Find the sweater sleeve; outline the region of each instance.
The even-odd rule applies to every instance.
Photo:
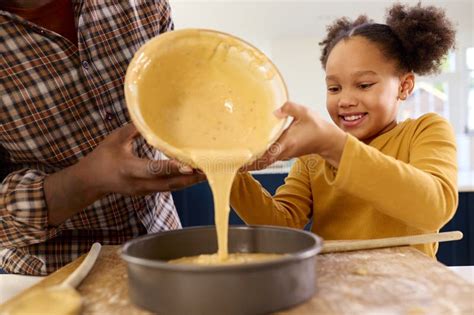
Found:
[[[453,217],[458,202],[457,185],[457,172],[456,147],[454,134],[448,122],[436,115],[427,115],[417,127],[410,143],[410,155],[408,163],[403,162],[385,154],[374,148],[359,141],[355,137],[349,136],[344,148],[338,170],[335,172],[326,166],[325,171],[325,177],[329,184],[334,186],[344,192],[372,203],[376,209],[385,214],[404,222],[408,225],[426,231],[437,231]]]
[[[48,175],[36,170],[24,169],[9,174],[0,185],[0,247],[8,248],[13,247],[20,247],[43,242],[55,236],[59,230],[55,228],[48,226],[48,212],[43,188],[44,178]]]
[[[244,221],[249,224],[261,224],[287,226],[298,228],[302,228],[308,223],[309,219],[312,215],[312,196],[308,168],[302,159],[298,159],[292,167],[288,176],[285,180],[285,184],[279,187],[276,193],[273,197],[248,173],[241,173],[237,175],[232,188],[230,201],[233,208]]]

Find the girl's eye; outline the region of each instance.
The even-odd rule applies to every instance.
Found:
[[[376,83],[362,83],[364,84],[359,84],[359,87],[362,89],[367,89],[374,85]]]
[[[328,86],[330,87],[327,87],[327,90],[332,93],[338,92],[339,91],[339,87],[332,86]]]

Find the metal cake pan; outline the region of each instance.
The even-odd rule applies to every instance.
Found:
[[[208,226],[169,231],[143,236],[127,242],[122,248],[121,257],[127,263],[129,292],[132,302],[141,307],[159,314],[263,314],[287,308],[298,304],[312,297],[316,290],[316,256],[322,247],[322,240],[312,233],[297,229],[269,226],[229,226],[229,252],[251,252],[288,254],[279,259],[270,261],[236,265],[212,266],[203,266],[168,264],[168,260],[189,256],[215,253],[217,249],[216,231],[214,226]]]

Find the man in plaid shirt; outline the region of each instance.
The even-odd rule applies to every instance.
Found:
[[[203,176],[166,158],[147,144],[132,125],[125,105],[123,83],[126,69],[135,51],[149,39],[173,28],[169,4],[164,0],[109,1],[95,0],[24,0],[10,1],[0,0],[0,87],[1,91],[0,114],[0,198],[0,265],[6,272],[35,275],[47,275],[88,251],[92,243],[119,244],[139,235],[181,227],[173,201],[169,190],[181,188],[203,180]]]

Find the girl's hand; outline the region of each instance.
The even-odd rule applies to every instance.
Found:
[[[275,111],[275,115],[280,118],[284,118],[291,116],[295,119],[275,143],[258,159],[245,168],[245,170],[255,170],[262,169],[279,160],[285,160],[309,154],[318,154],[337,169],[343,150],[347,135],[339,128],[335,125],[323,119],[316,113],[304,106],[290,102],[286,102],[282,107]]]

